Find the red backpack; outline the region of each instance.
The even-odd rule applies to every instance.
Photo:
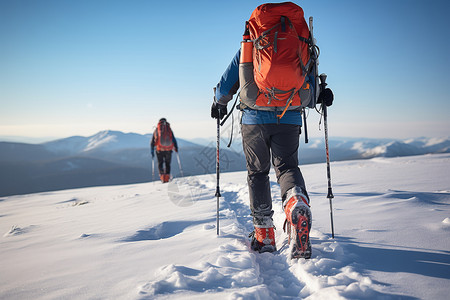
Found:
[[[279,117],[281,118],[290,105],[295,106],[301,106],[301,100],[299,94],[300,89],[309,87],[304,85],[306,76],[310,67],[309,39],[310,35],[309,29],[304,17],[304,13],[301,7],[291,2],[271,3],[258,6],[253,12],[248,22],[250,37],[253,42],[253,65],[254,79],[259,89],[260,94],[256,101],[256,106],[277,107],[284,107],[284,111]]]
[[[155,136],[155,140],[156,150],[159,151],[172,151],[174,147],[173,138],[173,133],[170,127],[170,125],[165,119],[161,119],[158,124],[154,134],[157,136]]]

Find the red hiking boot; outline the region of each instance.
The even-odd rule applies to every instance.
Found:
[[[160,174],[160,179],[162,183],[166,183],[169,182],[170,178],[170,174]]]
[[[291,250],[291,258],[305,258],[307,259],[311,257],[311,245],[309,237],[311,227],[312,217],[309,205],[308,197],[304,195],[300,188],[296,187],[287,192],[287,197],[283,204],[286,216],[286,220],[284,226],[284,230],[288,232],[290,248]]]
[[[248,236],[252,238],[251,241],[251,246],[252,250],[260,252],[260,253],[265,252],[272,252],[276,251],[275,236],[274,231],[274,227],[272,219],[270,216],[265,216],[261,217],[254,217],[254,226],[255,228],[253,232]]]

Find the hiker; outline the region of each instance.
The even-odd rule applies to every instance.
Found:
[[[304,179],[298,165],[298,150],[302,124],[301,111],[303,104],[311,100],[315,86],[315,76],[311,73],[313,68],[308,51],[309,28],[303,17],[303,10],[293,3],[265,4],[255,9],[247,23],[241,48],[234,57],[215,88],[214,100],[211,109],[211,118],[222,119],[227,113],[227,104],[240,87],[240,102],[238,108],[242,111],[241,126],[243,149],[246,159],[250,206],[255,231],[250,234],[252,250],[260,252],[271,252],[276,251],[271,194],[269,176],[271,160],[278,180],[280,186],[283,208],[286,214],[286,221],[299,231],[297,235],[293,230],[295,243],[292,257],[311,258],[311,245],[309,239],[312,218],[310,208],[310,203]],[[264,73],[271,65],[274,70],[279,62],[267,60],[266,57],[277,56],[274,52],[285,53],[290,51],[289,47],[293,48],[293,55],[284,59],[284,64],[292,64],[295,74],[287,73],[286,68],[275,74]],[[264,86],[264,80],[271,80],[281,82],[292,82],[298,86],[292,87]],[[295,31],[293,44],[282,43],[285,31]],[[274,23],[260,21],[264,18],[277,20]],[[321,95],[320,100],[328,103],[331,100]],[[268,23],[269,29],[257,26]],[[260,54],[264,51],[270,51],[269,55]],[[246,46],[252,47],[251,51],[247,51]],[[261,38],[259,33],[268,34]],[[276,29],[277,33],[269,32]]]
[[[154,157],[154,149],[156,145],[156,154],[158,161],[158,166],[160,177],[161,182],[166,183],[170,180],[170,176],[172,151],[178,152],[178,147],[177,142],[171,129],[169,124],[165,118],[161,118],[158,123],[157,127],[154,132],[151,142],[151,150],[152,160]]]

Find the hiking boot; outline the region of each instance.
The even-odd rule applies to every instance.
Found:
[[[160,179],[162,183],[166,183],[169,182],[170,178],[170,174],[160,174]]]
[[[284,210],[286,215],[286,219],[284,227],[284,230],[288,232],[292,258],[311,258],[311,245],[309,237],[311,228],[312,216],[308,199],[299,187],[295,187],[288,191],[286,199],[283,203]]]
[[[255,230],[248,236],[251,237],[251,246],[252,250],[260,252],[260,253],[265,252],[272,252],[276,251],[275,236],[274,231],[274,227],[272,219],[270,216],[264,216],[260,217],[254,216],[254,224]]]

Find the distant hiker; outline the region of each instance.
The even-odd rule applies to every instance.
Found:
[[[158,166],[160,177],[161,182],[166,183],[170,180],[170,177],[172,150],[178,151],[178,147],[177,142],[171,129],[169,124],[165,118],[161,118],[158,123],[157,127],[154,132],[151,142],[151,151],[152,159],[154,156],[154,149],[156,145],[156,154],[158,161]]]
[[[271,161],[273,165],[280,188],[286,220],[296,230],[291,233],[295,242],[292,257],[311,258],[311,245],[309,238],[312,218],[308,195],[303,177],[298,165],[298,150],[302,124],[301,111],[312,100],[316,86],[315,77],[312,71],[314,63],[310,58],[312,49],[309,30],[303,16],[303,10],[292,2],[260,5],[252,14],[246,25],[246,29],[241,47],[222,76],[215,89],[214,101],[211,108],[211,118],[222,119],[227,113],[227,104],[240,87],[240,103],[238,107],[242,111],[241,126],[242,141],[248,173],[247,180],[249,189],[250,207],[253,218],[254,230],[250,235],[252,249],[261,252],[271,252],[276,251],[271,194],[269,176]],[[327,103],[333,100],[319,96],[320,100]]]

